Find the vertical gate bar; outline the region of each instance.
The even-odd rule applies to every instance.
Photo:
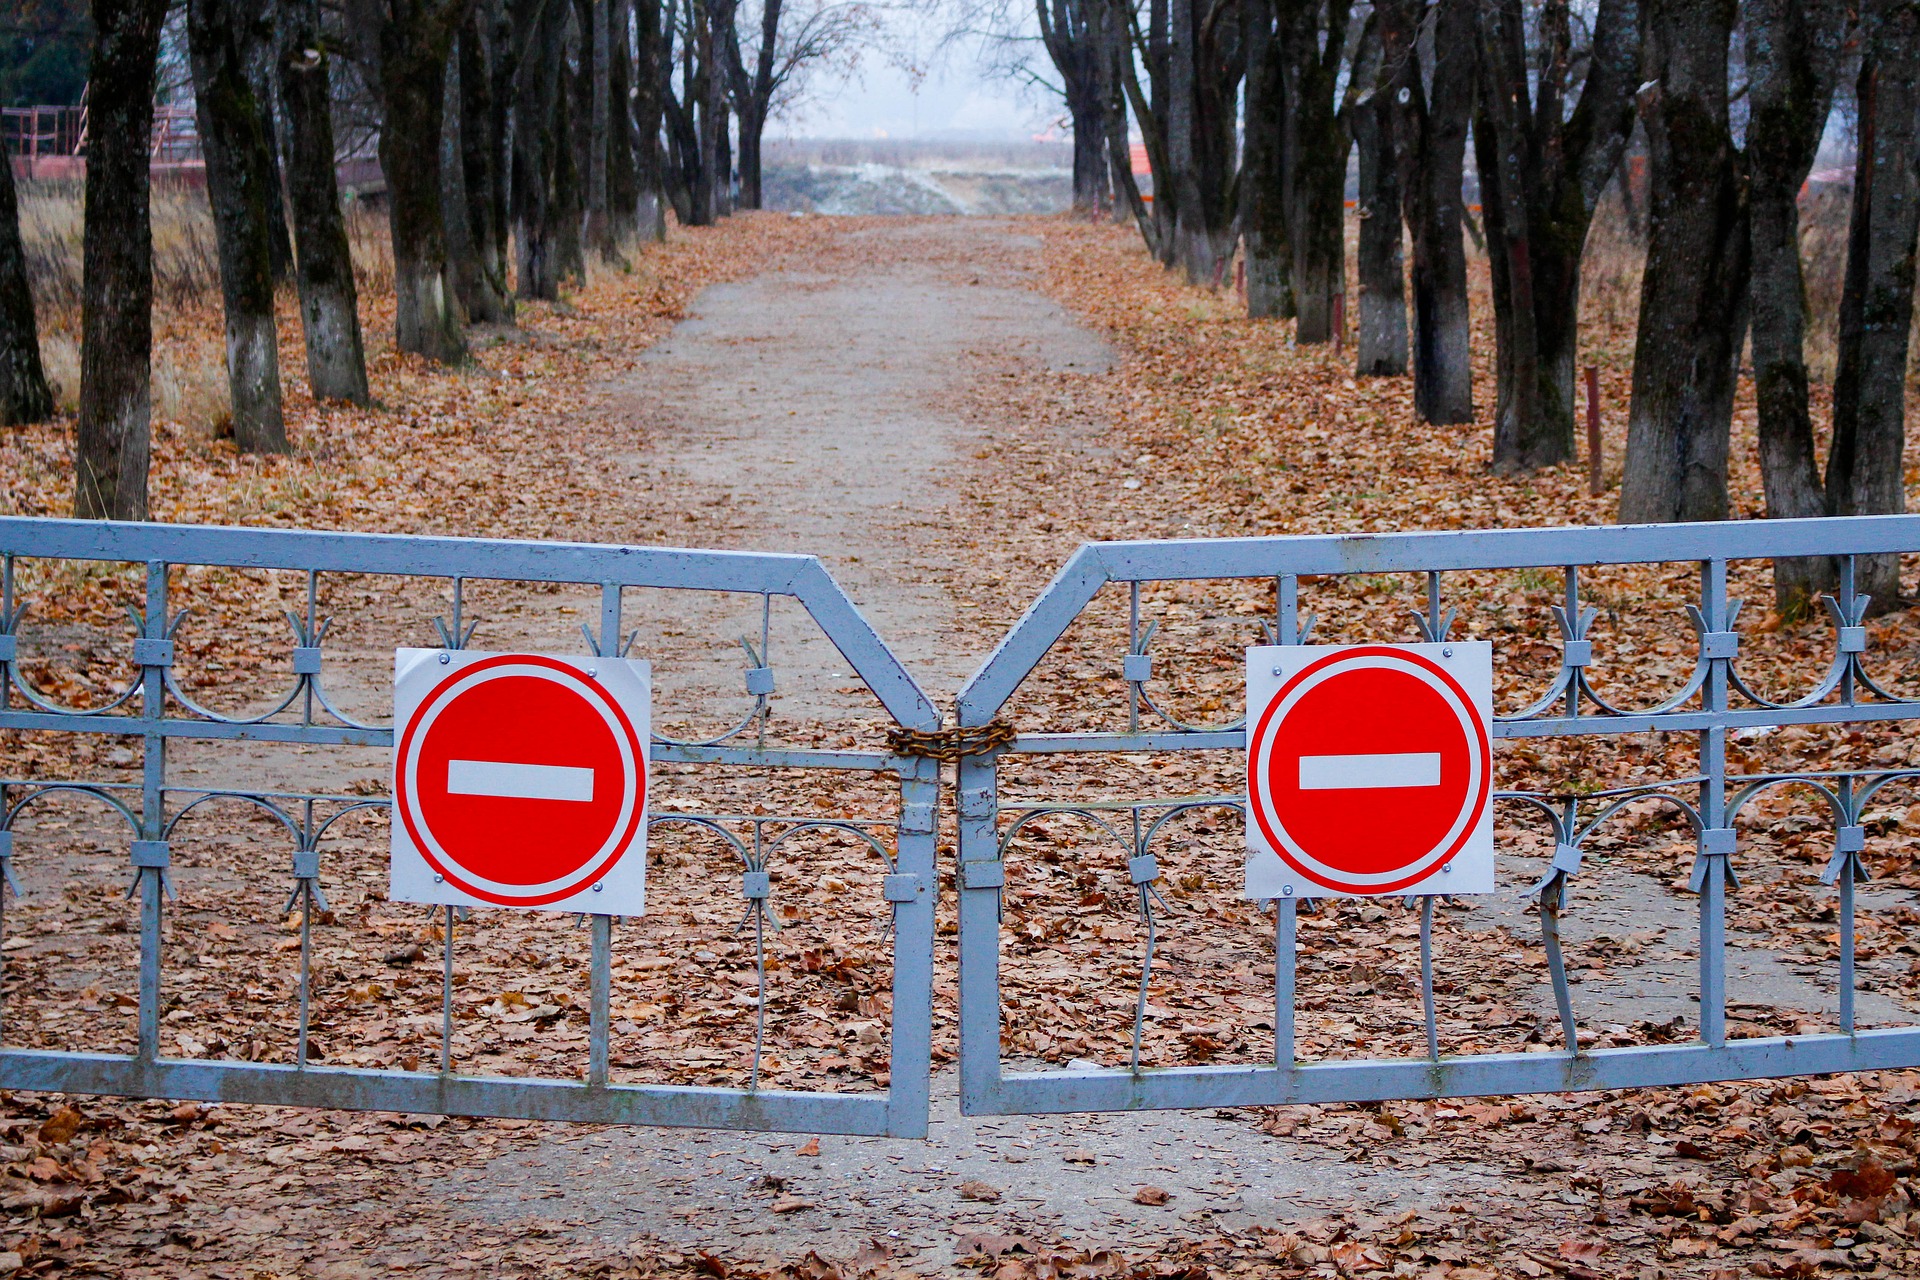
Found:
[[[1301,641],[1298,629],[1298,580],[1296,575],[1288,574],[1276,578],[1278,642],[1283,645],[1298,645]]]
[[[1577,566],[1570,565],[1565,567],[1565,594],[1564,607],[1569,630],[1578,633],[1580,614],[1580,602],[1578,572]],[[1580,710],[1580,696],[1579,673],[1577,669],[1568,681],[1566,691],[1566,716],[1571,719],[1578,718]]]
[[[444,909],[443,940],[443,990],[441,1064],[441,1074],[450,1074],[452,1065],[453,977],[453,950],[455,919],[455,907],[449,903]]]
[[[1857,854],[1849,853],[1844,856],[1839,878],[1840,954],[1839,1009],[1841,1030],[1850,1036],[1856,1032],[1855,1013],[1856,963],[1855,944],[1855,887]]]
[[[1725,906],[1726,874],[1730,855],[1707,856],[1699,906],[1701,1037],[1707,1044],[1721,1044],[1725,1038]],[[1716,722],[1700,732],[1700,766],[1703,777],[1700,815],[1704,828],[1718,830],[1726,826],[1726,753],[1727,727]],[[1711,632],[1727,630],[1727,562],[1721,558],[1701,562],[1701,611]],[[1709,669],[1702,692],[1702,708],[1718,721],[1728,706],[1727,659],[1709,659]]]
[[[902,767],[900,778],[901,814],[928,814],[926,822],[902,823],[896,838],[895,873],[913,877],[925,888],[911,900],[893,904],[894,954],[888,1097],[888,1133],[898,1137],[925,1137],[930,1090],[933,956],[938,892],[937,842],[940,762],[928,757],[914,757]]]
[[[1854,618],[1856,571],[1856,561],[1854,555],[1847,555],[1839,558],[1839,600],[1843,615],[1843,625],[1850,624]],[[1854,705],[1856,694],[1855,668],[1860,656],[1856,655],[1846,665],[1843,671],[1839,690],[1842,704],[1848,706]]]
[[[1432,941],[1433,908],[1434,896],[1421,895],[1420,935],[1423,1011],[1429,1059],[1437,1061],[1440,1055],[1435,1002]]]
[[[317,646],[317,571],[309,570],[307,574],[306,593],[306,630],[303,643]],[[302,725],[313,725],[314,685],[314,676],[303,681],[303,704]]]
[[[1551,983],[1566,1046],[1569,1052],[1577,1053],[1579,1049],[1577,1022],[1573,1011],[1569,984],[1559,932],[1559,921],[1564,902],[1566,879],[1561,876],[1542,892],[1540,903],[1542,938],[1547,954]]]
[[[301,913],[300,940],[300,965],[298,991],[298,1017],[295,1067],[304,1070],[307,1064],[310,1020],[311,926],[312,892],[311,882],[303,880],[298,889]]]
[[[1276,902],[1275,1039],[1275,1065],[1284,1068],[1294,1065],[1296,1050],[1295,1041],[1297,898],[1287,895]]]
[[[458,650],[464,648],[465,637],[462,633],[463,617],[464,578],[456,576],[453,580],[452,622],[451,648]]]
[[[13,626],[13,606],[15,590],[15,556],[7,553],[0,561],[0,623],[11,633]],[[0,678],[0,710],[6,710],[10,707],[11,679]],[[0,677],[7,675],[6,671],[0,671]]]
[[[591,916],[588,1083],[594,1087],[605,1087],[609,1081],[612,918],[604,913]],[[622,587],[608,583],[601,586],[599,656],[606,660],[620,660],[620,635],[622,627]]]
[[[1129,583],[1129,623],[1127,652],[1131,656],[1138,641],[1140,613],[1140,596],[1141,584],[1137,581]],[[1139,686],[1128,680],[1128,731],[1137,731],[1139,724]]]
[[[990,755],[962,755],[956,766],[958,809],[959,988],[961,1001],[959,1022],[961,1110],[966,1114],[986,1113],[997,1097],[1001,1077],[998,963],[1000,889],[986,884],[970,885],[968,867],[991,866],[998,871],[999,855],[997,825],[991,800],[996,793],[997,759]],[[973,797],[984,794],[990,803],[976,808]]]
[[[591,916],[590,1009],[590,1055],[588,1081],[593,1087],[603,1087],[608,1083],[610,1012],[610,978],[612,918],[604,913]]]
[[[136,870],[141,886],[141,946],[138,1007],[138,1059],[152,1063],[159,1055],[160,988],[164,870],[155,866]],[[164,668],[148,664],[142,671],[143,691],[142,717],[144,724],[141,838],[161,842],[166,836],[163,806],[166,780],[166,740],[161,730],[165,712]],[[146,565],[144,632],[147,639],[165,639],[168,622],[168,565],[153,560]]]
[[[1427,596],[1429,633],[1436,641],[1440,640],[1441,607],[1442,593],[1440,571],[1430,570],[1427,575]]]

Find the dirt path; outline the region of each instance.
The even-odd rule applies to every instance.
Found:
[[[647,439],[645,450],[611,456],[630,478],[694,496],[664,541],[819,554],[931,694],[944,704],[999,633],[972,589],[990,576],[970,540],[1007,542],[1006,529],[975,515],[976,462],[1052,431],[1049,448],[1098,448],[1101,431],[1027,415],[1004,430],[981,414],[981,388],[1005,385],[1028,403],[1072,396],[1061,376],[1106,370],[1114,353],[1037,291],[1039,243],[1004,222],[852,223],[802,269],[779,269],[702,293],[687,319],[605,394],[616,437]],[[1434,1215],[1454,1203],[1572,1223],[1580,1204],[1555,1207],[1512,1178],[1527,1168],[1464,1150],[1408,1167],[1353,1160],[1318,1138],[1274,1136],[1226,1113],[1004,1118],[960,1117],[951,1070],[936,1073],[933,1129],[927,1143],[826,1137],[810,1152],[801,1136],[553,1128],[533,1145],[445,1181],[446,1194],[477,1222],[537,1218],[562,1237],[607,1247],[641,1236],[679,1248],[788,1260],[810,1249],[845,1258],[874,1240],[921,1267],[949,1263],[970,1235],[1152,1248],[1177,1238],[1281,1226],[1363,1204],[1383,1219],[1412,1208]],[[1638,878],[1583,890],[1589,905],[1567,924],[1574,943],[1608,932],[1647,939],[1646,957],[1629,972],[1584,985],[1581,996],[1603,1022],[1672,1015],[1674,994],[1692,986],[1687,903]],[[1831,994],[1768,955],[1734,953],[1735,997],[1770,1007],[1830,1008]],[[816,661],[803,661],[782,702],[783,713],[814,723],[863,714],[864,698]],[[703,667],[662,668],[661,701],[696,706],[736,694],[737,660],[721,657]],[[679,598],[657,639],[670,647],[744,623],[738,602]],[[1511,893],[1456,913],[1461,929],[1533,931]],[[782,613],[772,629],[777,652],[812,645],[805,618]],[[1537,877],[1532,860],[1509,858],[1505,876],[1517,885]],[[1143,1185],[1171,1193],[1163,1206],[1135,1203]],[[1894,1006],[1868,997],[1865,1016],[1889,1016]],[[1528,1002],[1546,1015],[1550,997],[1541,989]]]

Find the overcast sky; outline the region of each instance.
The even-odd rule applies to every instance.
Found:
[[[769,136],[855,138],[971,137],[986,140],[1026,140],[1061,128],[1063,112],[1057,98],[1047,97],[1015,80],[985,73],[971,50],[959,49],[936,55],[937,34],[930,19],[896,9],[890,13],[888,39],[899,54],[891,58],[877,51],[865,57],[857,77],[844,83],[824,75],[810,82],[804,101],[790,119],[770,122]],[[915,62],[929,69],[917,87],[896,60]]]

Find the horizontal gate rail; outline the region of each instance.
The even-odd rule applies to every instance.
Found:
[[[564,543],[12,518],[0,518],[0,730],[126,735],[144,740],[143,773],[138,785],[44,777],[0,778],[0,870],[12,885],[16,820],[45,798],[74,794],[100,802],[128,822],[130,863],[140,907],[137,1049],[124,1055],[0,1047],[0,1087],[140,1096],[586,1121],[919,1136],[927,1123],[938,776],[934,760],[895,752],[768,746],[760,739],[775,683],[763,603],[760,647],[747,643],[750,710],[733,728],[705,741],[676,741],[656,732],[648,756],[663,763],[870,772],[898,784],[899,817],[886,823],[812,815],[653,813],[652,825],[689,824],[728,845],[742,863],[740,889],[757,928],[765,919],[767,861],[789,835],[829,829],[864,845],[885,862],[893,959],[890,1065],[884,1096],[758,1088],[761,1049],[756,1035],[752,1088],[741,1089],[611,1083],[608,1075],[613,918],[592,916],[588,1064],[584,1082],[459,1074],[452,1063],[453,916],[448,914],[440,1070],[394,1071],[315,1065],[307,1056],[312,912],[323,891],[323,841],[332,823],[351,811],[388,808],[388,799],[181,786],[168,780],[167,743],[181,740],[387,747],[393,727],[361,722],[336,708],[325,683],[327,622],[318,607],[321,575],[440,578],[452,582],[452,621],[439,621],[441,648],[464,648],[474,624],[462,616],[464,583],[472,581],[572,584],[601,590],[599,626],[584,633],[591,654],[623,652],[622,591],[630,587],[790,597],[805,610],[900,729],[937,731],[941,714],[818,560],[812,556]],[[290,839],[289,909],[301,912],[298,1052],[288,1064],[172,1058],[161,1053],[163,946],[171,833],[199,805],[223,801],[247,804],[281,822]],[[187,616],[169,609],[169,570],[182,565],[305,572],[305,615],[291,613],[291,682],[270,711],[241,718],[201,707],[174,675],[175,643]],[[63,707],[22,674],[20,637],[34,602],[20,598],[18,567],[21,560],[110,562],[142,567],[145,587],[129,657],[138,674],[97,708]],[[760,951],[756,1019],[766,1017],[766,965]],[[727,823],[750,826],[751,837],[735,836]]]
[[[1865,806],[1887,786],[1915,781],[1920,769],[1885,768],[1738,776],[1727,771],[1727,735],[1743,728],[1920,720],[1920,701],[1890,691],[1876,669],[1855,573],[1862,557],[1920,551],[1920,515],[1673,525],[1119,542],[1083,545],[962,688],[957,700],[959,732],[1000,721],[1023,684],[1106,586],[1129,590],[1128,649],[1117,664],[1126,687],[1126,728],[1022,732],[992,751],[966,756],[958,763],[961,1104],[967,1114],[990,1114],[1375,1100],[1645,1086],[1920,1064],[1920,1027],[1858,1030],[1855,1015],[1854,885],[1864,879]],[[1497,803],[1525,810],[1551,827],[1556,851],[1538,894],[1542,939],[1566,1048],[1548,1052],[1441,1055],[1436,1025],[1430,943],[1433,900],[1422,900],[1422,991],[1429,1053],[1423,1059],[1299,1061],[1294,1054],[1296,898],[1275,901],[1275,1060],[1268,1064],[1154,1068],[1139,1061],[1153,946],[1154,841],[1170,816],[1200,806],[1241,806],[1243,795],[1061,802],[1003,801],[1001,762],[1027,754],[1244,751],[1245,721],[1189,725],[1153,700],[1154,626],[1142,617],[1142,585],[1186,581],[1271,580],[1274,596],[1267,643],[1308,644],[1313,622],[1299,611],[1302,578],[1397,573],[1425,575],[1426,609],[1415,614],[1414,634],[1374,639],[1446,643],[1454,612],[1443,608],[1447,574],[1544,567],[1562,572],[1565,592],[1553,610],[1560,640],[1559,664],[1528,707],[1495,718],[1494,737],[1508,739],[1681,731],[1699,737],[1697,775],[1582,795],[1497,791]],[[1130,1068],[1009,1071],[1003,1061],[999,950],[1006,851],[1027,822],[1044,813],[1072,813],[1093,824],[1124,851],[1147,931]],[[1646,800],[1668,805],[1693,828],[1696,852],[1691,888],[1698,893],[1700,1036],[1698,1043],[1597,1049],[1582,1047],[1557,926],[1587,838],[1626,806]],[[1726,898],[1737,848],[1736,819],[1755,797],[1784,785],[1811,789],[1832,820],[1836,850],[1822,880],[1835,887],[1840,927],[1839,1032],[1729,1041],[1726,1024]],[[1581,570],[1603,565],[1696,563],[1699,601],[1686,607],[1697,650],[1683,683],[1648,707],[1618,706],[1592,684],[1594,609],[1582,591]],[[1770,700],[1741,675],[1737,601],[1728,597],[1729,562],[1813,557],[1832,561],[1839,589],[1821,600],[1833,632],[1825,673],[1799,698]]]

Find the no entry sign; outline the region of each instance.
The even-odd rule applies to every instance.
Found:
[[[505,906],[634,915],[643,913],[651,672],[644,661],[403,648],[396,653],[391,896],[394,900],[476,906]]]
[[[1257,647],[1248,650],[1247,897],[1258,898],[1493,892],[1494,878],[1491,802],[1491,646],[1483,641],[1445,644]]]

